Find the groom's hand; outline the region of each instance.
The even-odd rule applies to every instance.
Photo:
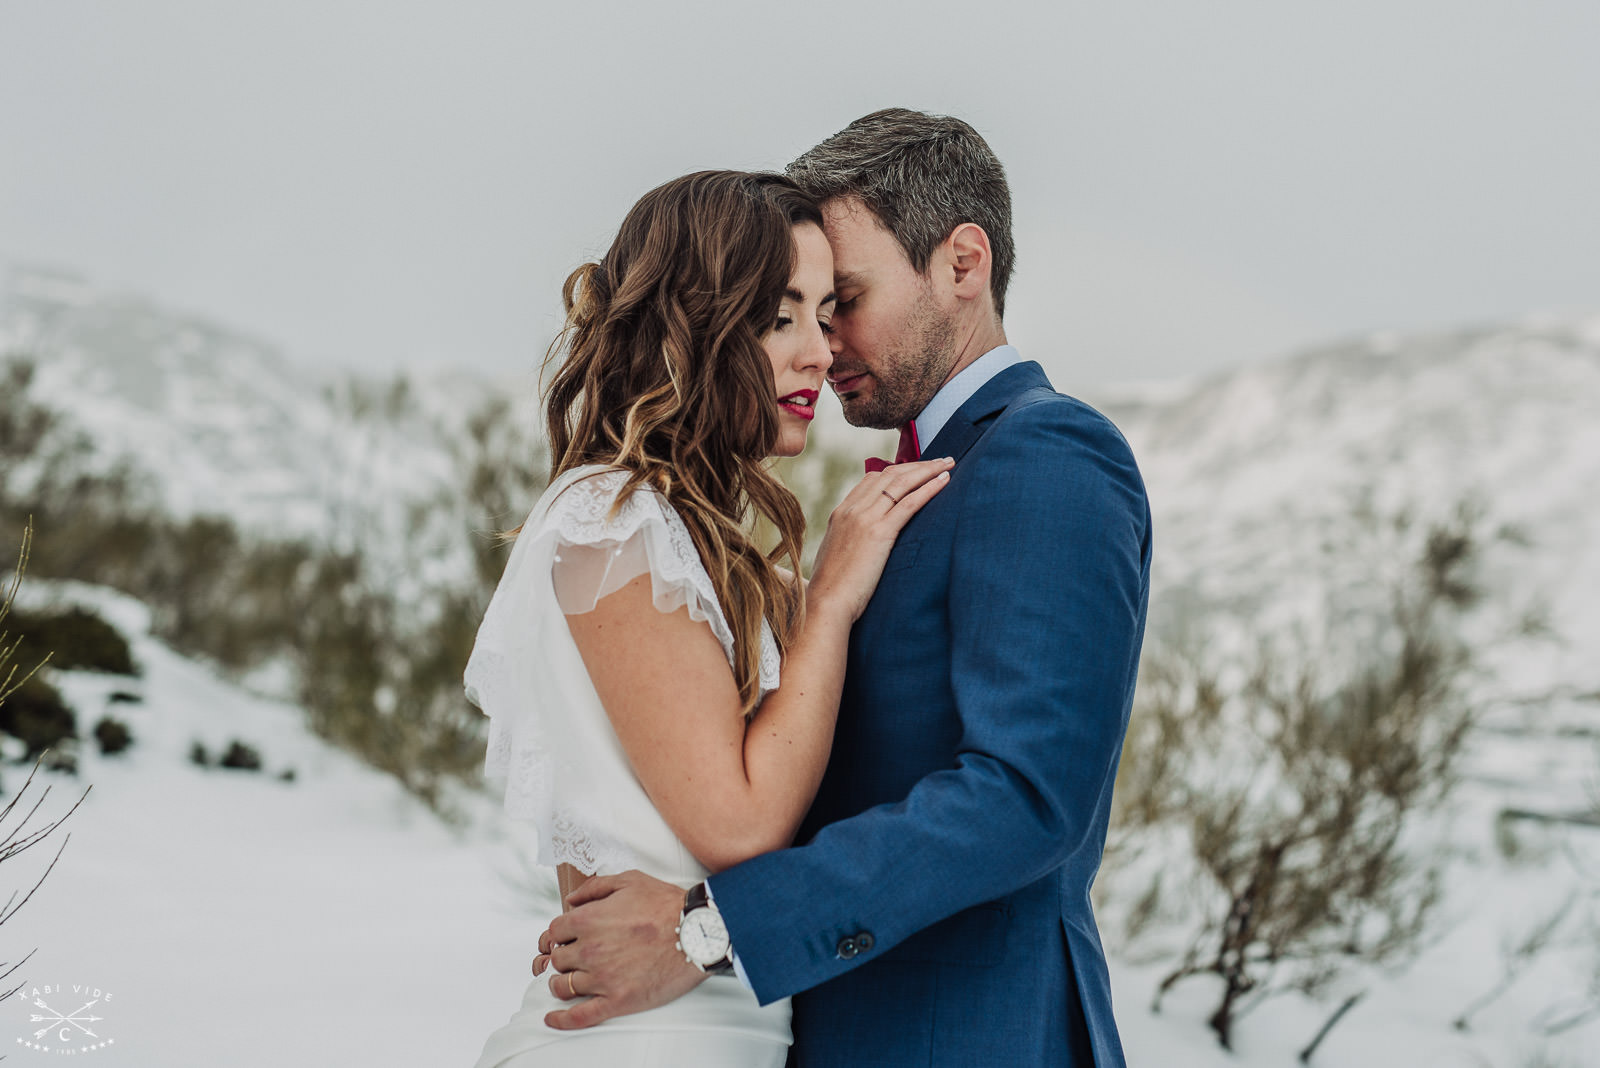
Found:
[[[663,1005],[687,993],[707,977],[676,946],[676,933],[684,902],[683,889],[634,870],[617,875],[591,877],[564,899],[571,910],[556,918],[540,937],[536,972],[548,963],[560,973],[551,977],[550,990],[563,1001],[587,998],[572,1008],[546,1014],[545,1023],[553,1029],[582,1029],[603,1021]]]

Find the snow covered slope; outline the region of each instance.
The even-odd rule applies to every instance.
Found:
[[[1357,518],[1358,504],[1382,516],[1409,510],[1417,519],[1446,518],[1462,500],[1481,506],[1487,530],[1514,526],[1528,543],[1520,583],[1549,593],[1550,624],[1564,636],[1600,637],[1600,508],[1600,321],[1587,325],[1534,325],[1404,337],[1380,336],[1227,372],[1174,393],[1169,386],[1145,401],[1135,395],[1103,398],[1103,407],[1122,427],[1141,463],[1156,514],[1160,584],[1190,587],[1210,599],[1254,608],[1279,595],[1285,583],[1322,565]],[[1600,684],[1600,660],[1584,657],[1567,662],[1568,669]]]
[[[534,380],[495,382],[468,373],[400,374],[386,381],[293,365],[270,345],[200,318],[160,306],[138,295],[101,291],[77,276],[13,267],[0,294],[0,356],[19,355],[35,364],[34,399],[58,411],[91,443],[101,471],[125,461],[152,490],[155,506],[179,517],[206,514],[228,516],[243,530],[267,537],[301,537],[379,555],[406,550],[405,564],[424,557],[443,577],[463,581],[470,573],[470,558],[459,549],[474,446],[472,420],[492,414],[499,448],[535,457]]]
[[[86,742],[78,778],[41,774],[28,798],[50,785],[40,815],[59,817],[88,783],[91,795],[52,840],[0,868],[0,898],[32,886],[67,831],[72,836],[59,863],[26,907],[0,930],[0,959],[13,960],[38,947],[8,987],[25,978],[24,989],[0,1005],[0,1045],[9,1065],[54,1064],[69,1049],[99,1065],[145,1068],[467,1064],[511,1008],[508,993],[525,967],[530,895],[514,881],[526,876],[513,835],[484,801],[475,833],[451,832],[388,777],[309,736],[301,709],[248,695],[150,637],[145,606],[110,591],[68,583],[29,582],[26,603],[88,604],[130,638],[144,677],[134,680],[82,672],[53,675],[87,730],[104,711],[127,721],[136,741],[125,753],[103,758]],[[73,987],[102,991],[94,1038],[54,1027],[38,1040],[35,998],[67,1015],[89,999]],[[262,772],[195,767],[187,755],[196,741],[215,754],[236,738],[261,752]],[[3,767],[4,800],[21,788],[27,768]]]

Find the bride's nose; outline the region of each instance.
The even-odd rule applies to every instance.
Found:
[[[833,339],[824,331],[819,323],[807,339],[802,351],[798,354],[795,365],[797,369],[825,373],[831,366],[834,356]]]

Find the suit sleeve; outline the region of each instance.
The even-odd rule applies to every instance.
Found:
[[[1041,878],[1083,848],[1102,848],[1107,787],[1115,775],[1139,651],[1148,588],[1149,512],[1132,454],[1114,427],[1091,410],[1055,396],[1006,413],[954,473],[964,486],[950,579],[951,679],[962,734],[954,766],[923,777],[902,802],[878,806],[825,827],[806,845],[762,855],[715,876],[710,882],[751,985],[763,1004],[807,989],[874,958],[925,927],[977,904],[1004,896]],[[869,931],[869,944],[841,957],[841,940]]]

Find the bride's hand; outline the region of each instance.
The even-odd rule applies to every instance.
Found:
[[[945,458],[900,464],[866,475],[831,513],[807,592],[808,612],[821,605],[837,605],[852,622],[859,619],[873,593],[898,534],[913,515],[947,485],[954,460]]]

